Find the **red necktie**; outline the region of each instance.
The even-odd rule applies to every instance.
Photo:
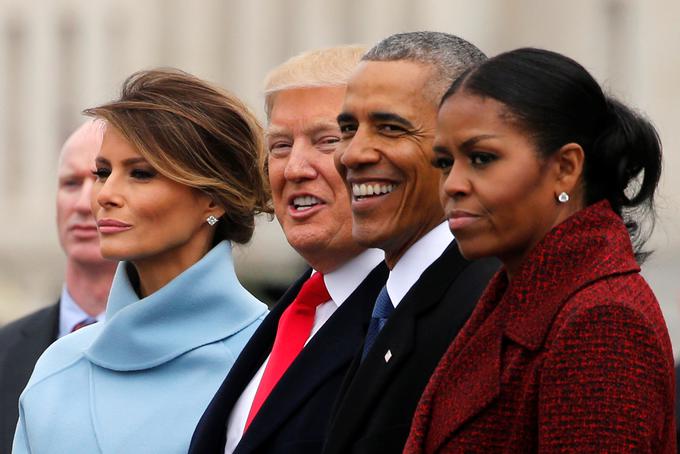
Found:
[[[317,306],[332,299],[325,286],[322,273],[317,272],[304,283],[296,298],[283,313],[279,320],[277,331],[270,357],[257,390],[246,422],[245,429],[247,428],[278,381],[302,349],[310,334],[312,329]]]

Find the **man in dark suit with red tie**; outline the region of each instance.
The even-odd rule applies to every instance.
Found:
[[[488,281],[500,264],[494,260],[467,261],[462,257],[446,223],[438,193],[439,173],[432,163],[434,156],[432,149],[439,100],[454,78],[467,68],[485,59],[484,54],[467,41],[445,33],[416,32],[394,35],[385,39],[368,51],[349,80],[342,112],[337,119],[343,136],[335,155],[336,164],[352,195],[353,237],[361,245],[383,249],[390,272],[385,287],[377,299],[364,346],[350,368],[334,412],[324,453],[333,454],[360,453],[401,453],[409,432],[411,419],[420,396],[440,358],[466,321]]]
[[[260,326],[243,350],[199,422],[192,439],[190,453],[319,453],[323,445],[331,409],[347,369],[363,342],[375,299],[386,278],[387,272],[382,251],[361,247],[352,238],[349,199],[345,186],[334,167],[333,154],[340,137],[336,118],[344,99],[346,80],[365,50],[361,47],[347,46],[306,53],[293,58],[271,72],[265,83],[267,124],[268,171],[276,216],[289,242],[311,266],[288,290]]]
[[[27,383],[37,359],[48,346],[58,338],[80,327],[95,321],[103,315],[116,263],[103,259],[100,253],[98,235],[90,207],[90,190],[94,177],[92,173],[94,158],[100,147],[102,138],[98,123],[89,120],[75,131],[64,144],[59,158],[57,200],[57,224],[60,243],[67,259],[65,281],[59,301],[55,304],[15,321],[0,329],[0,453],[10,453],[18,416],[18,397]]]

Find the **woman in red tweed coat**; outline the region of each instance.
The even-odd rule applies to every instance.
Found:
[[[439,110],[434,164],[442,169],[442,198],[449,221],[463,255],[470,259],[497,255],[505,265],[488,286],[472,316],[440,362],[418,404],[405,453],[502,453],[607,452],[675,453],[673,404],[674,390],[673,359],[667,329],[655,297],[640,274],[630,237],[638,250],[642,240],[634,212],[653,220],[652,204],[661,169],[661,148],[654,127],[621,104],[607,97],[583,67],[560,54],[534,49],[521,49],[494,57],[462,75],[447,92]]]

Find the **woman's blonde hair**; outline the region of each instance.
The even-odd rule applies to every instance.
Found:
[[[254,229],[254,214],[271,211],[269,190],[262,169],[264,154],[262,128],[254,115],[237,97],[213,86],[198,78],[176,69],[157,69],[134,73],[124,82],[119,99],[97,107],[86,109],[84,113],[104,120],[119,131],[157,171],[174,181],[200,190],[210,195],[225,211],[217,226],[215,241],[226,239],[239,243],[249,242]]]

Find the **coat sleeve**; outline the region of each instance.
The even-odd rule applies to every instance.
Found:
[[[588,305],[566,317],[556,330],[553,341],[547,344],[548,349],[539,382],[538,427],[539,452],[570,452],[665,453],[675,452],[672,440],[668,440],[668,427],[672,422],[673,375],[671,354],[662,338],[665,328],[664,322],[641,312],[621,304]]]
[[[29,445],[25,427],[25,422],[23,412],[20,407],[19,416],[19,421],[18,421],[15,433],[12,450],[12,454],[30,454],[31,450]]]

